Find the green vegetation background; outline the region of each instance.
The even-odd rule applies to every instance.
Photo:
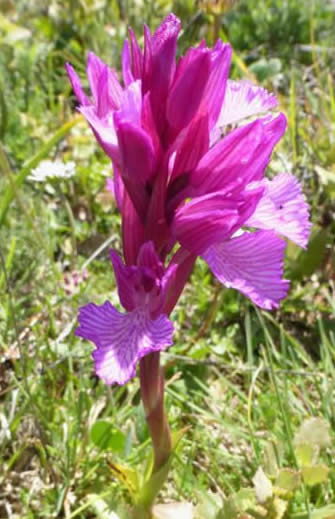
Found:
[[[69,60],[84,78],[86,53],[91,50],[119,70],[121,49],[129,24],[140,36],[144,21],[153,29],[170,10],[181,17],[183,24],[179,52],[205,38],[210,45],[217,36],[230,41],[235,51],[231,76],[235,78],[246,77],[276,92],[289,123],[286,135],[275,153],[268,172],[293,171],[301,180],[312,211],[313,231],[308,251],[302,252],[290,243],[286,261],[287,278],[292,279],[292,289],[278,312],[261,312],[241,296],[216,284],[203,262],[198,261],[192,279],[173,315],[176,327],[175,344],[166,355],[167,403],[172,429],[190,425],[174,460],[172,476],[161,499],[190,500],[203,503],[208,499],[223,499],[250,485],[253,476],[260,465],[266,470],[271,446],[279,466],[297,468],[292,444],[295,431],[310,416],[324,417],[332,429],[335,425],[335,261],[334,256],[335,214],[335,2],[331,0],[242,0],[226,12],[194,1],[58,0],[0,0],[0,468],[0,518],[109,518],[96,495],[101,495],[112,508],[127,502],[127,495],[110,470],[111,461],[139,468],[149,453],[150,443],[140,402],[137,378],[123,388],[108,388],[94,377],[90,344],[73,336],[78,306],[90,301],[101,303],[108,297],[117,303],[113,273],[108,260],[108,247],[120,248],[120,217],[104,186],[112,168],[85,123],[75,112],[76,105],[63,65]],[[330,470],[325,482],[297,492],[286,517],[307,517],[313,510],[335,502],[334,433],[322,458]],[[42,159],[76,161],[76,176],[70,180],[35,183],[25,178]],[[77,288],[66,281],[86,268],[88,277]],[[108,430],[108,442],[100,433]]]

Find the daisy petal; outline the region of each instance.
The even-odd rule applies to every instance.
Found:
[[[238,237],[224,242],[218,243],[208,248],[202,256],[208,264],[214,274],[226,287],[238,290],[251,299],[254,303],[263,308],[270,309],[278,307],[280,300],[285,297],[290,283],[283,279],[283,256],[286,243],[270,231],[258,231],[253,233],[245,233]]]
[[[173,326],[166,316],[161,315],[156,319],[152,320],[146,312],[138,310],[124,314],[117,311],[107,300],[103,305],[99,306],[92,303],[80,308],[79,319],[80,326],[76,329],[76,335],[94,342],[97,348],[92,354],[95,364],[96,374],[108,384],[116,383],[122,385],[129,381],[136,373],[136,363],[143,357],[151,352],[163,350],[172,343]]]

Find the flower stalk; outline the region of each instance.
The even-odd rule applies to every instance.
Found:
[[[171,452],[171,436],[164,405],[164,371],[160,364],[160,352],[154,352],[141,359],[140,364],[140,377],[141,395],[146,417],[152,440],[154,455],[153,473],[158,471],[168,462]]]

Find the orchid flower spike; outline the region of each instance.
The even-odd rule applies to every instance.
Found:
[[[140,47],[132,30],[124,44],[122,55],[122,82],[114,70],[92,53],[88,55],[87,74],[91,92],[86,94],[74,69],[68,63],[67,71],[79,104],[78,109],[88,121],[98,142],[113,163],[113,190],[122,218],[122,236],[124,264],[116,253],[111,254],[121,302],[127,313],[121,313],[108,302],[101,306],[91,303],[80,309],[78,335],[94,342],[97,348],[93,353],[97,374],[108,383],[123,384],[134,375],[137,361],[150,352],[162,350],[172,344],[173,325],[168,317],[188,279],[196,258],[200,256],[223,285],[240,291],[260,307],[269,310],[277,307],[288,291],[289,282],[283,278],[283,261],[287,238],[303,248],[307,246],[310,229],[309,210],[299,182],[293,175],[284,172],[268,180],[265,173],[273,151],[286,129],[286,119],[283,113],[273,114],[278,105],[275,95],[248,81],[232,81],[228,79],[231,57],[231,46],[219,40],[211,50],[204,42],[191,48],[176,63],[176,52],[180,21],[170,13],[153,34],[144,26],[144,49]]]

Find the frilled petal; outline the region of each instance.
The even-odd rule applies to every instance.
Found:
[[[195,171],[192,172],[190,182],[197,195],[224,189],[228,186],[232,189],[243,189],[245,185],[254,180],[258,180],[262,178],[274,147],[282,136],[286,128],[286,117],[281,113],[271,121],[259,119],[231,132],[206,153],[200,161]]]
[[[213,244],[220,241],[226,240],[243,225],[244,221],[253,213],[262,193],[262,189],[251,192],[242,194],[236,197],[227,197],[225,192],[219,192],[199,197],[194,199],[177,210],[173,224],[173,231],[178,241],[189,251],[195,254],[201,254]]]
[[[283,257],[286,243],[270,231],[257,231],[253,233],[246,233],[230,240],[218,243],[210,247],[202,256],[208,264],[212,271],[219,281],[229,288],[235,288],[251,299],[257,305],[265,309],[277,308],[281,299],[286,296],[289,286],[289,282],[283,279]]]
[[[195,115],[199,107],[206,87],[210,72],[210,52],[206,49],[192,49],[192,57],[190,60],[186,55],[183,59],[187,61],[186,65],[181,67],[176,79],[169,94],[167,102],[167,119],[172,128],[177,132],[181,130],[189,124],[191,120]]]
[[[129,381],[136,373],[136,364],[143,357],[151,352],[164,350],[168,346],[172,344],[173,326],[166,316],[161,315],[153,320],[146,311],[138,310],[124,314],[117,311],[107,300],[103,305],[99,306],[91,303],[81,308],[79,315],[79,326],[76,331],[76,335],[93,342],[97,348],[92,354],[95,364],[96,374],[108,384],[116,383],[122,385]]]
[[[261,114],[273,109],[278,105],[278,102],[276,96],[265,89],[255,85],[247,80],[238,81],[228,80],[227,87],[220,115],[218,120],[217,125],[221,127],[234,123],[254,115]]]
[[[72,88],[80,104],[84,106],[92,104],[91,103],[89,99],[86,95],[82,87],[82,85],[79,77],[73,68],[69,63],[66,63],[66,70],[72,86]]]
[[[250,187],[253,188],[257,185],[263,184],[265,188],[263,195],[258,204],[255,211],[245,224],[260,229],[265,229],[272,230],[288,238],[301,247],[306,248],[309,236],[311,225],[309,218],[309,209],[300,184],[293,175],[284,173],[278,175],[271,180],[266,179],[260,182],[251,183]]]

